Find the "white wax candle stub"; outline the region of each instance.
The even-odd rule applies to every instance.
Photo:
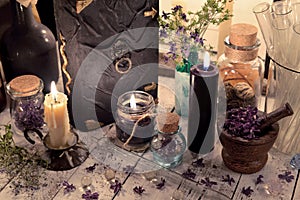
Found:
[[[210,65],[210,56],[208,52],[206,51],[205,50],[203,63],[203,67],[205,70],[209,70],[208,69]]]
[[[45,121],[49,129],[49,137],[51,145],[51,146],[56,148],[63,147],[67,145],[68,145],[68,140],[70,137],[70,127],[68,114],[67,107],[67,96],[63,93],[56,91],[55,82],[51,88],[51,92],[48,94],[46,94],[44,104],[44,109]]]

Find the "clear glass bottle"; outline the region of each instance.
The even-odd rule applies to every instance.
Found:
[[[13,21],[12,26],[5,31],[1,40],[1,47],[0,52],[1,60],[6,81],[7,82],[18,76],[29,74],[35,75],[41,78],[45,85],[44,91],[46,93],[50,92],[50,87],[51,81],[57,82],[59,77],[57,49],[55,37],[47,27],[35,21],[32,11],[32,6],[25,7],[15,0],[10,0]]]
[[[261,88],[261,72],[262,64],[257,55],[261,40],[257,39],[256,43],[251,46],[237,46],[231,43],[228,36],[224,41],[225,47],[225,53],[219,57],[218,62],[221,83],[219,85],[220,87],[224,87],[224,89],[219,91],[221,100],[226,101],[227,110],[234,108],[243,107],[248,105],[261,107],[262,106],[260,102]]]
[[[174,167],[181,163],[183,155],[186,149],[186,140],[184,135],[182,134],[180,126],[179,125],[177,131],[169,133],[162,132],[158,130],[156,130],[156,134],[151,142],[151,149],[153,153],[154,160],[159,164],[164,167]]]
[[[14,131],[19,134],[22,134],[26,129],[29,130],[39,129],[43,127],[44,123],[43,114],[44,116],[44,108],[43,104],[44,98],[43,90],[44,86],[43,81],[39,78],[35,76],[31,75],[24,75],[15,78],[8,83],[6,87],[11,100],[10,111],[12,122],[12,126]]]

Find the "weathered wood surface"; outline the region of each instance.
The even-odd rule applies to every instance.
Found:
[[[67,199],[81,199],[86,189],[99,193],[99,199],[115,199],[119,200],[126,199],[184,199],[188,199],[192,200],[196,199],[216,199],[220,200],[233,199],[267,199],[300,200],[300,190],[299,171],[292,169],[289,165],[291,155],[282,154],[275,149],[272,149],[269,154],[269,159],[266,166],[260,172],[249,175],[241,174],[233,172],[224,166],[220,153],[222,148],[221,144],[218,141],[213,152],[203,157],[203,166],[193,166],[192,162],[196,160],[187,151],[181,164],[175,168],[169,169],[163,168],[154,162],[151,151],[140,153],[129,152],[121,148],[114,145],[107,137],[114,127],[108,126],[87,132],[79,132],[80,138],[87,146],[90,152],[89,158],[80,166],[71,170],[61,172],[49,171],[45,171],[45,179],[41,180],[42,184],[41,189],[32,191],[23,192],[15,196],[12,185],[17,178],[10,179],[5,173],[0,173],[0,199],[10,200],[11,199],[38,199],[45,200],[52,199],[56,200]],[[161,108],[165,108],[170,111],[174,104],[174,79],[168,78],[162,80],[159,89],[159,96]],[[289,170],[295,178],[289,183],[278,178],[278,174],[282,174]],[[116,195],[110,187],[111,182],[116,179],[122,183],[122,188]],[[65,194],[63,184],[64,180],[76,187],[76,191]],[[6,124],[10,121],[8,110],[0,114],[0,124]],[[195,178],[190,180],[183,177],[181,174],[190,169],[197,174]],[[134,193],[133,189],[136,185],[145,188],[145,192],[141,195]],[[253,192],[249,198],[242,193],[242,187],[246,188],[250,186]],[[205,186],[201,181],[206,178],[218,184],[210,187]],[[187,120],[182,118],[180,123],[183,129],[183,133],[187,134]],[[231,185],[221,180],[228,175],[235,180]],[[164,188],[157,189],[156,185],[162,178],[166,180]],[[87,178],[93,183],[88,187],[83,188],[82,181]],[[105,175],[106,171],[114,171],[113,178],[110,182]],[[259,175],[263,175],[263,183],[259,184],[254,184]],[[91,172],[87,172],[86,168],[95,165],[95,169]],[[26,146],[25,142],[20,139],[19,143]],[[33,152],[34,148],[28,146]]]
[[[296,188],[295,191],[293,200],[300,200],[300,185],[299,180],[300,182],[299,178],[300,176],[300,172],[298,172],[297,180],[297,184],[295,188]]]

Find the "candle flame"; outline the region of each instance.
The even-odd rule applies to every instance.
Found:
[[[204,54],[203,67],[205,71],[207,71],[210,65],[210,56],[208,52],[206,50]]]
[[[134,109],[136,108],[136,101],[134,95],[135,94],[132,94],[130,100],[130,107]]]
[[[54,101],[58,100],[57,99],[57,92],[58,94],[55,83],[53,80],[51,83],[51,94]]]

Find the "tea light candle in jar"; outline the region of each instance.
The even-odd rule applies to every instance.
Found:
[[[155,105],[153,97],[149,94],[145,92],[141,91],[130,91],[125,93],[118,98],[117,107],[116,120],[116,131],[118,139],[127,144],[133,145],[138,144],[145,144],[148,142],[150,142],[153,136],[154,132],[155,121],[154,110]]]
[[[48,127],[49,131],[49,139],[51,147],[58,148],[67,146],[68,140],[70,136],[70,129],[69,118],[67,108],[67,100],[68,100],[66,95],[62,93],[57,91],[54,81],[51,84],[51,92],[45,95],[44,108],[45,121]]]

